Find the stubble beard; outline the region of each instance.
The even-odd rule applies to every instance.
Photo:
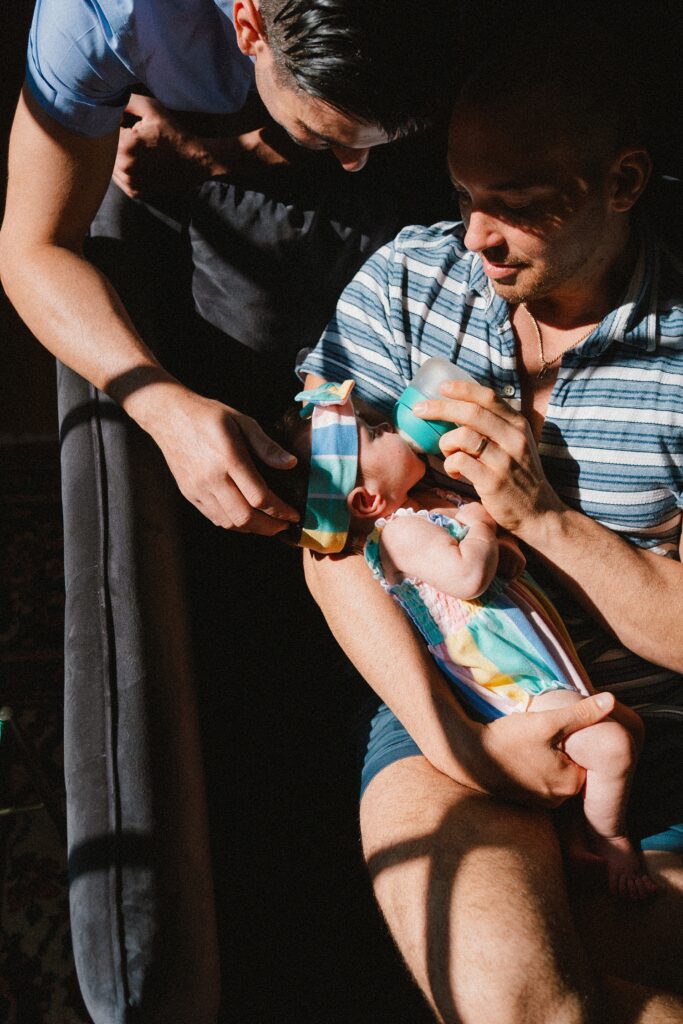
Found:
[[[540,271],[533,271],[527,280],[508,285],[493,281],[491,282],[496,293],[511,305],[531,302],[545,298],[571,281],[586,261],[584,254],[577,254],[574,260],[569,260],[561,262],[553,261],[545,264]]]

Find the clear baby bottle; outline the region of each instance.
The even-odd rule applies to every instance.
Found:
[[[440,384],[449,380],[474,381],[473,377],[453,364],[450,360],[442,356],[435,356],[427,359],[418,370],[413,379],[398,398],[393,411],[393,422],[399,434],[419,453],[436,455],[440,454],[439,443],[441,436],[457,426],[451,422],[421,419],[413,414],[412,408],[418,402],[430,399],[443,398],[439,389]]]

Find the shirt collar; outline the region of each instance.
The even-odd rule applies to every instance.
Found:
[[[657,302],[660,256],[651,233],[645,223],[633,222],[638,245],[638,255],[630,280],[620,303],[602,322],[608,343],[618,340],[622,343],[646,351],[654,351],[657,345],[658,328],[657,323]]]

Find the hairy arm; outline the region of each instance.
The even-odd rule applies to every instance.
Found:
[[[465,786],[510,799],[552,807],[581,789],[585,774],[560,749],[566,736],[607,716],[615,704],[612,695],[602,694],[566,708],[529,715],[510,715],[483,726],[467,718],[447,683],[401,609],[374,581],[361,555],[338,558],[319,558],[305,551],[304,568],[309,589],[322,610],[335,637],[364,678],[393,711],[434,767]]]
[[[233,180],[246,179],[253,185],[261,179],[308,159],[311,155],[291,141],[283,130],[272,121],[255,93],[242,111],[225,115],[187,114],[171,111],[151,97],[132,94],[125,112],[138,120],[129,127],[122,127],[119,136],[113,178],[119,187],[131,197],[153,197],[165,193],[182,193],[215,175],[229,175]]]
[[[269,439],[255,422],[232,409],[190,391],[162,367],[140,337],[109,281],[83,257],[83,239],[108,185],[115,159],[118,132],[97,140],[66,131],[42,111],[25,88],[19,103],[11,134],[6,208],[0,241],[0,271],[7,294],[33,333],[59,359],[118,401],[160,447],[182,491],[211,520],[219,525],[273,534],[287,525],[275,516],[295,518],[295,514],[268,489],[250,461],[249,450],[281,469],[294,461]]]
[[[441,439],[446,471],[455,478],[462,475],[471,481],[488,513],[503,527],[539,554],[550,566],[566,589],[626,647],[650,662],[683,672],[683,629],[670,626],[683,620],[683,564],[636,547],[590,518],[566,506],[547,481],[528,421],[488,389],[476,384],[453,382],[442,385],[443,399],[425,403],[419,415],[451,421],[460,425]],[[479,460],[468,454],[470,432],[491,440]]]

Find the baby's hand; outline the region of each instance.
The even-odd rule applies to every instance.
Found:
[[[496,531],[497,527],[495,522],[480,502],[473,501],[465,503],[450,513],[457,521],[466,526],[472,526],[476,524],[483,524]]]
[[[503,533],[498,539],[499,543],[499,551],[498,574],[508,580],[513,580],[519,576],[524,570],[526,566],[526,559],[515,539],[507,533]]]

